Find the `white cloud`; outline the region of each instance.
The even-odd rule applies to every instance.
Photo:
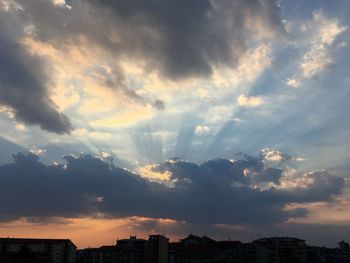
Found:
[[[198,125],[195,128],[195,134],[199,136],[207,135],[210,134],[210,128],[206,126]]]
[[[213,76],[213,80],[216,86],[221,87],[228,87],[241,85],[245,83],[253,83],[264,71],[272,65],[273,59],[270,54],[271,52],[271,46],[263,44],[255,48],[248,51],[240,60],[238,67],[234,69],[220,68],[215,68]]]
[[[265,161],[276,162],[281,162],[290,160],[293,161],[300,162],[305,161],[306,158],[301,156],[293,157],[281,151],[268,148],[265,148],[261,150],[261,155]]]
[[[105,159],[111,157],[111,154],[107,152],[102,151],[101,154],[102,159]]]
[[[44,155],[46,152],[46,150],[39,147],[35,145],[33,145],[31,149],[29,151],[34,154],[38,156]]]
[[[15,123],[15,128],[18,130],[23,131],[27,131],[28,129],[26,125],[22,123]]]
[[[342,42],[335,44],[336,39],[347,30],[346,26],[341,25],[340,21],[336,18],[327,17],[320,9],[313,12],[313,18],[309,21],[305,21],[298,25],[291,23],[289,30],[291,34],[296,34],[301,33],[302,37],[298,39],[296,44],[300,47],[298,48],[307,49],[299,64],[298,69],[298,73],[293,76],[293,77],[286,80],[286,85],[296,88],[301,86],[303,80],[310,79],[317,75],[328,67],[335,63],[334,58],[334,50],[346,46],[346,42]]]
[[[299,79],[295,78],[289,78],[286,80],[286,84],[291,87],[296,88],[300,87],[301,83]]]
[[[337,47],[343,48],[347,46],[347,43],[343,41],[341,42],[338,44],[337,43]]]
[[[0,10],[7,11],[5,12],[14,11],[19,11],[24,9],[19,5],[19,4],[12,0],[0,0]]]
[[[338,19],[331,19],[325,16],[321,11],[318,10],[313,12],[313,17],[314,23],[318,26],[317,31],[318,35],[316,35],[316,39],[314,40],[319,40],[321,43],[329,46],[333,44],[334,40],[342,33],[346,30],[347,30],[347,27],[343,26],[341,26]]]
[[[264,104],[265,101],[264,100],[262,97],[252,96],[246,96],[242,94],[237,99],[237,101],[240,106],[249,107],[256,107],[261,105]]]
[[[304,78],[308,79],[313,77],[318,73],[324,69],[332,64],[333,64],[333,59],[330,55],[327,49],[322,45],[318,46],[314,46],[309,52],[304,55],[303,61],[300,66],[301,71]]]
[[[206,89],[201,88],[197,90],[197,94],[200,98],[204,99],[208,99],[210,98],[210,94],[208,90]]]
[[[267,149],[263,149],[261,152],[264,158],[265,159],[271,161],[275,161],[280,162],[285,160],[289,158],[291,158],[278,150],[274,150],[266,148]]]
[[[71,9],[71,6],[67,5],[65,0],[51,0],[51,2],[55,5],[67,8],[67,9]]]
[[[311,41],[311,46],[308,52],[304,55],[303,60],[300,65],[300,69],[303,77],[307,79],[312,77],[330,65],[334,63],[333,57],[331,53],[331,48],[333,44],[337,37],[347,30],[347,27],[341,25],[338,19],[332,19],[325,16],[322,12],[318,10],[313,12],[313,19],[307,26],[306,24],[307,29],[313,33]]]

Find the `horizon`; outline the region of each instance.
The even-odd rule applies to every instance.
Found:
[[[349,35],[350,17],[350,1],[346,0],[177,0],[0,0],[0,236],[67,237],[82,247],[111,243],[115,235],[162,233],[174,240],[187,233],[204,233],[215,238],[222,236],[247,241],[257,236],[299,236],[315,245],[333,246],[350,236],[350,118]]]

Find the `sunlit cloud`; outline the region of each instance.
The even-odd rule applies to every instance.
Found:
[[[299,87],[303,79],[309,79],[317,75],[331,65],[335,63],[334,58],[334,49],[341,46],[334,44],[337,38],[345,32],[349,27],[342,25],[340,21],[336,18],[331,18],[325,15],[322,10],[315,10],[312,15],[312,20],[304,23],[301,28],[303,32],[310,34],[309,41],[309,49],[304,55],[299,65],[300,77],[296,78],[287,79],[287,85],[294,87]]]
[[[169,171],[159,172],[154,168],[157,168],[157,165],[147,165],[145,166],[140,168],[139,171],[141,175],[142,176],[147,178],[151,180],[163,180],[167,181],[171,179],[171,174]]]
[[[278,162],[285,160],[292,158],[291,157],[277,150],[272,150],[267,148],[262,150],[262,155],[266,160],[273,161],[280,161]]]
[[[289,78],[286,80],[286,84],[289,86],[294,87],[292,88],[296,88],[300,87],[301,83],[300,80],[299,80],[295,78]]]
[[[0,0],[0,10],[3,10],[7,12],[12,11],[19,11],[23,10],[21,6],[19,4],[12,0]]]
[[[240,106],[249,107],[256,107],[261,105],[265,103],[264,99],[260,97],[251,96],[247,96],[242,94],[237,99],[237,101]]]
[[[271,66],[273,59],[270,55],[271,51],[271,47],[267,45],[262,45],[248,51],[247,54],[242,57],[240,62],[236,69],[218,68],[214,71],[213,80],[216,86],[221,87],[225,87],[236,86],[254,82],[260,75],[266,69]]]
[[[210,128],[206,126],[198,125],[195,128],[195,134],[199,136],[207,135],[210,134]]]
[[[296,207],[301,208],[307,209],[309,211],[308,215],[304,218],[296,218],[291,221],[297,223],[313,224],[315,221],[319,224],[348,225],[350,222],[350,214],[348,210],[349,202],[349,198],[345,197],[343,198],[339,198],[331,204],[324,202],[318,202],[310,204],[289,204],[286,209],[290,208],[295,209]]]
[[[26,125],[22,123],[16,123],[15,126],[16,129],[22,131],[28,131],[28,129]]]
[[[53,4],[57,5],[58,6],[64,7],[68,9],[71,9],[71,6],[67,5],[65,0],[51,0]]]

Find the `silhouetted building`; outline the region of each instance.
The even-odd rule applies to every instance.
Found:
[[[118,240],[116,245],[117,249],[117,262],[120,263],[146,263],[147,249],[147,240],[143,239],[139,239],[135,236],[131,236],[129,237],[131,238],[127,239]]]
[[[307,249],[307,258],[308,258],[307,262],[310,263],[350,263],[350,255],[349,246],[347,242],[341,241],[338,248],[331,248],[312,246],[308,246]]]
[[[336,260],[331,263],[350,263],[350,250],[349,243],[345,242],[346,241],[342,241],[338,243],[339,247],[334,250],[334,258]]]
[[[118,256],[116,249],[116,246],[103,246],[99,248],[100,252],[100,262],[103,263],[113,263],[117,262]]]
[[[346,242],[342,240],[342,241],[338,243],[339,247],[340,250],[345,253],[349,254],[350,252],[350,250],[349,243]]]
[[[234,263],[246,262],[248,263],[248,254],[247,247],[243,245],[240,241],[217,241],[205,236],[201,237],[190,235],[183,239],[178,242],[170,243],[169,246],[169,263],[196,263],[200,262],[207,263],[229,263],[236,262]]]
[[[0,238],[0,262],[3,263],[75,263],[76,257],[76,247],[70,240],[66,239],[39,239],[17,238]]]
[[[100,248],[85,248],[87,249],[77,250],[76,257],[76,263],[100,263],[101,261],[101,255]]]
[[[77,251],[77,263],[168,263],[168,239],[161,235],[150,235],[148,240],[143,239],[139,239],[135,236],[130,236],[130,239],[125,239],[117,240],[116,246],[103,246],[99,248],[89,248]]]
[[[324,247],[311,246],[307,246],[306,250],[307,256],[307,262],[310,263],[316,263],[327,262],[327,258],[333,253],[331,251],[334,249],[331,249]]]
[[[253,245],[255,246],[256,260],[257,263],[292,263],[307,262],[306,245],[304,240],[296,238],[284,237],[274,237],[272,238],[263,238],[253,241]]]
[[[90,248],[77,251],[77,263],[350,263],[350,249],[349,244],[344,241],[339,242],[339,247],[335,248],[331,248],[312,246],[306,246],[305,241],[301,239],[289,237],[282,237],[262,238],[249,243],[228,240],[222,241],[217,241],[206,236],[201,237],[193,235],[187,237],[176,242],[169,242],[167,237],[160,235],[150,235],[148,240],[142,239],[132,236],[128,239],[118,240],[115,246],[103,246],[99,248]],[[45,262],[43,261],[32,261],[35,262]],[[29,263],[31,261],[25,261],[25,263]]]
[[[148,241],[148,245],[147,254],[148,262],[153,263],[168,263],[168,243],[169,239],[162,235],[150,235]]]

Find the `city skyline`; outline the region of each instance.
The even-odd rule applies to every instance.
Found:
[[[29,263],[124,263],[193,263],[197,262],[226,263],[294,263],[298,262],[313,263],[350,263],[350,244],[343,240],[338,242],[338,246],[333,248],[309,245],[304,239],[292,237],[264,237],[246,243],[236,240],[216,240],[206,236],[189,235],[176,242],[170,242],[166,235],[154,234],[145,239],[141,239],[136,236],[131,236],[125,239],[117,239],[114,245],[104,245],[100,247],[91,247],[80,249],[69,239],[4,238],[0,238],[0,261],[4,263],[17,263],[25,261]]]
[[[190,233],[242,240],[248,242],[263,236],[300,236],[316,245],[333,246],[350,236],[350,144],[350,103],[349,50],[350,2],[346,0],[280,0],[62,0],[0,0],[0,236],[70,238],[80,247],[110,244],[117,234],[125,237],[135,233],[144,237],[154,233],[161,233],[173,240]]]

